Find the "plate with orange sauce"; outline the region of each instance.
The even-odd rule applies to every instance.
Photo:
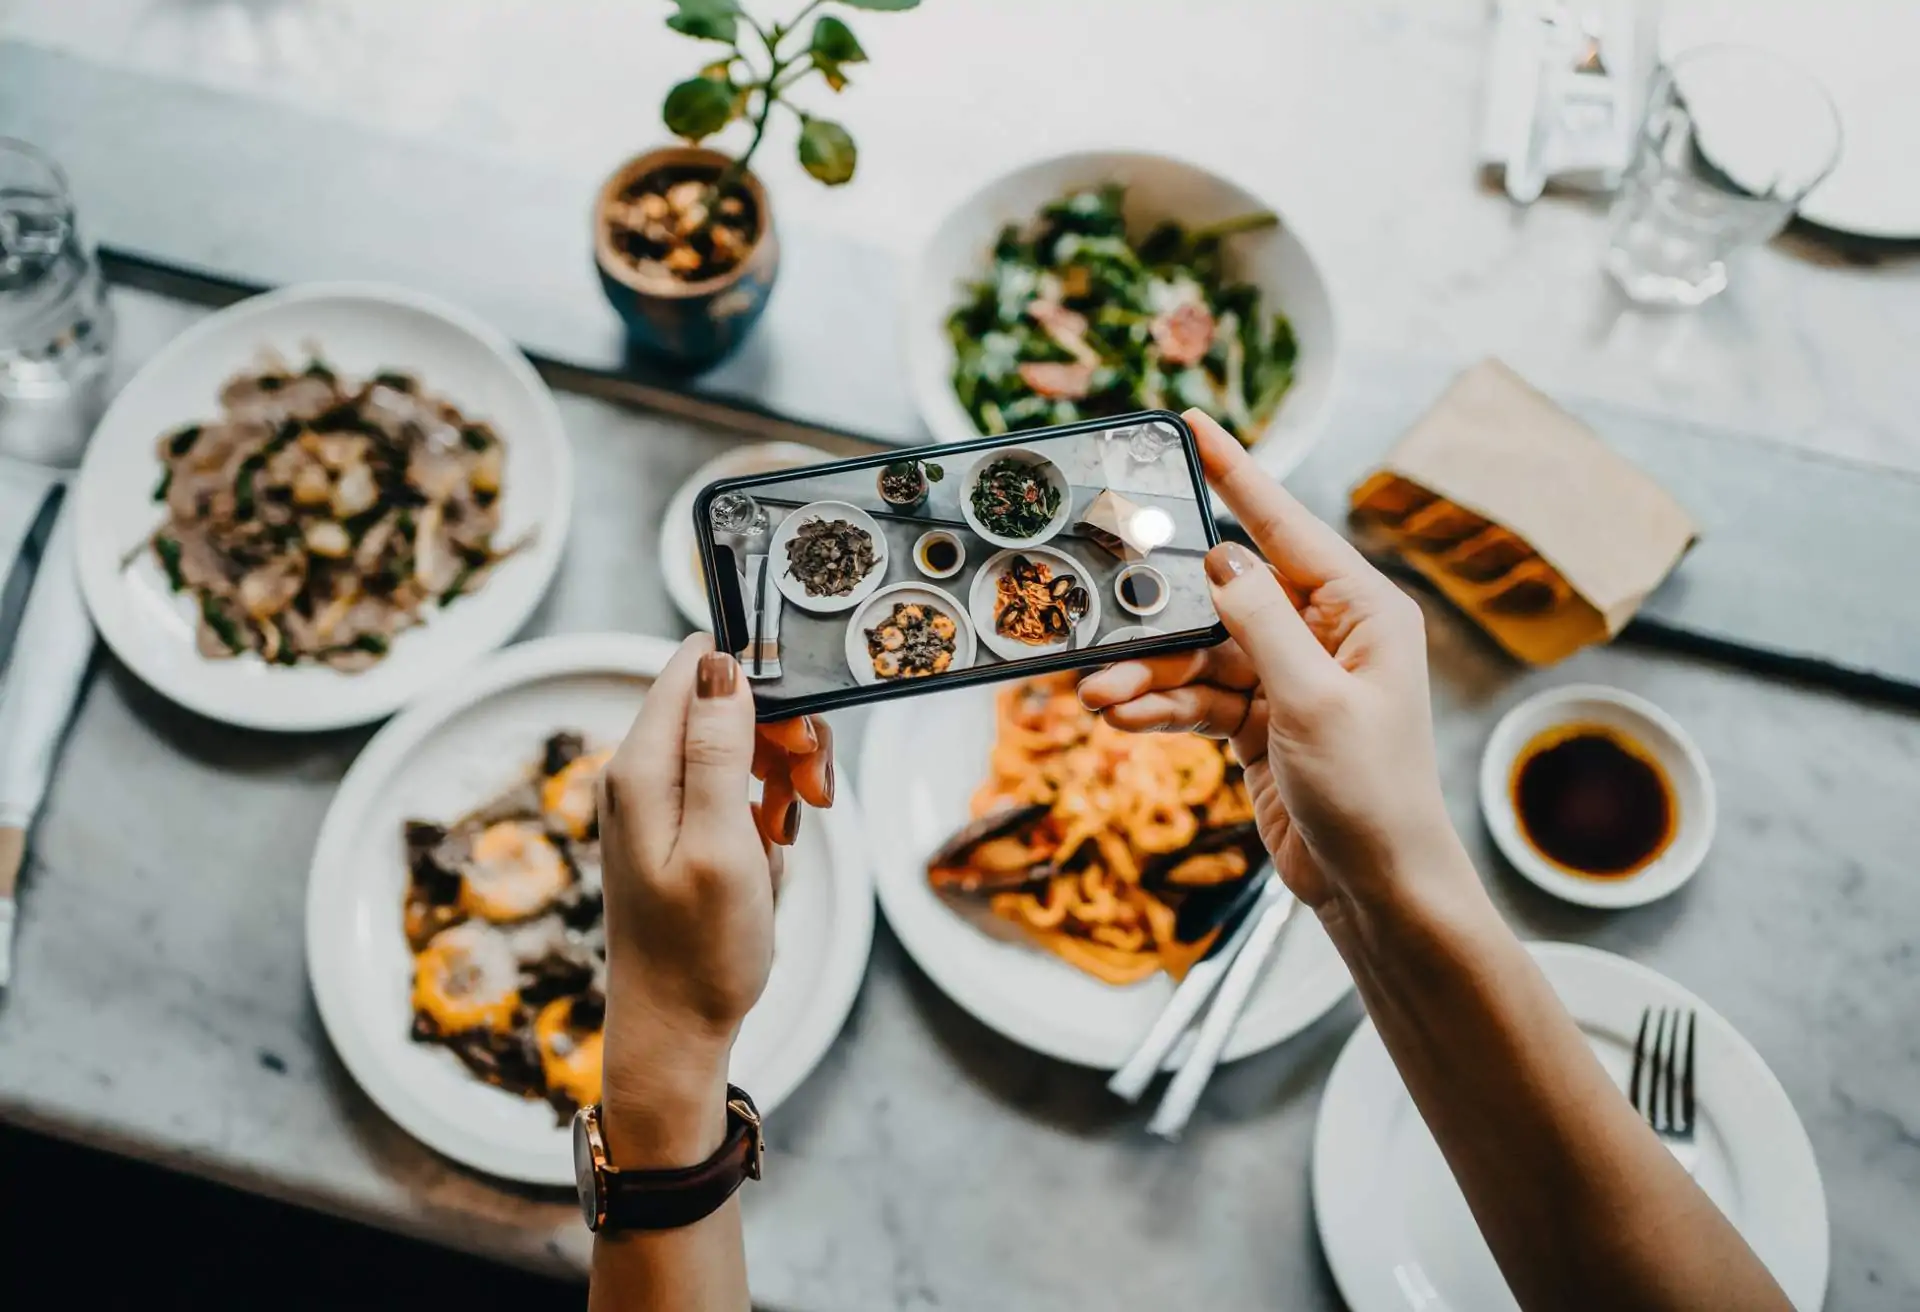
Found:
[[[1704,757],[1681,726],[1661,709],[1632,694],[1597,685],[1572,685],[1542,692],[1511,709],[1496,726],[1483,753],[1480,784],[1482,810],[1494,842],[1510,864],[1537,886],[1572,903],[1614,909],[1642,905],[1673,893],[1699,870],[1717,824],[1715,793]]]

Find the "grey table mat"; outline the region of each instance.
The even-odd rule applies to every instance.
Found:
[[[799,426],[899,445],[926,440],[904,384],[893,326],[900,271],[884,252],[801,226],[784,229],[782,279],[760,328],[740,356],[697,378],[671,377],[627,358],[617,321],[595,285],[586,218],[595,179],[538,176],[280,106],[117,70],[18,43],[0,43],[0,132],[36,141],[69,168],[90,234],[123,260],[253,287],[332,277],[399,281],[461,301],[501,326],[564,382],[592,385],[670,412],[707,414],[771,434]],[[1644,610],[1632,634],[1912,698],[1920,695],[1920,592],[1908,575],[1920,552],[1920,479],[1809,455],[1755,439],[1593,401],[1572,405],[1611,443],[1666,485],[1701,523],[1704,539]],[[1325,440],[1292,482],[1323,515],[1342,511],[1342,492],[1467,361],[1351,350]]]

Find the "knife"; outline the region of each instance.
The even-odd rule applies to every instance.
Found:
[[[1263,911],[1289,894],[1275,873],[1249,880],[1242,896],[1222,920],[1223,929],[1205,955],[1192,966],[1137,1047],[1109,1080],[1108,1090],[1129,1102],[1137,1101],[1194,1019],[1198,1016],[1247,943]]]
[[[762,675],[764,662],[766,613],[765,606],[766,589],[770,556],[762,554],[755,586],[755,621],[753,671],[755,676]]]
[[[1256,985],[1260,980],[1299,901],[1275,878],[1280,897],[1261,906],[1250,919],[1253,927],[1244,946],[1233,961],[1219,987],[1218,995],[1203,1021],[1193,1050],[1175,1073],[1146,1129],[1161,1138],[1176,1140],[1188,1122]]]
[[[75,513],[69,502],[71,491],[59,507],[23,614],[4,688],[0,690],[0,992],[10,982],[17,881],[24,861],[27,834],[45,796],[63,730],[76,701],[92,652],[95,634],[80,592],[74,536]]]

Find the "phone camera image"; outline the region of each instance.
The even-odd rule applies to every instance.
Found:
[[[998,441],[803,469],[723,486],[711,499],[707,528],[740,600],[724,630],[763,704],[800,707],[823,697],[1001,667],[1009,678],[1037,663],[1097,665],[1099,649],[1173,635],[1206,635],[1218,624],[1202,564],[1213,537],[1206,498],[1183,431],[1164,416],[1137,416],[1105,425],[1012,434]]]

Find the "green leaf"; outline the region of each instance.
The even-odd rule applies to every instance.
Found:
[[[663,119],[668,130],[677,136],[696,142],[724,127],[732,118],[734,110],[734,94],[726,84],[701,77],[680,82],[670,90],[663,105]]]
[[[842,185],[854,176],[857,158],[855,143],[844,128],[830,121],[809,117],[804,122],[798,144],[798,156],[803,168],[815,179],[829,186]]]
[[[867,56],[848,25],[833,16],[821,16],[814,27],[809,48],[816,61],[844,64],[866,62]]]
[[[894,12],[910,10],[918,6],[919,0],[840,0],[849,7],[862,10],[884,12]]]
[[[739,6],[736,0],[676,0],[677,12],[668,18],[667,23],[670,28],[690,37],[731,43],[736,40],[738,24]]]

